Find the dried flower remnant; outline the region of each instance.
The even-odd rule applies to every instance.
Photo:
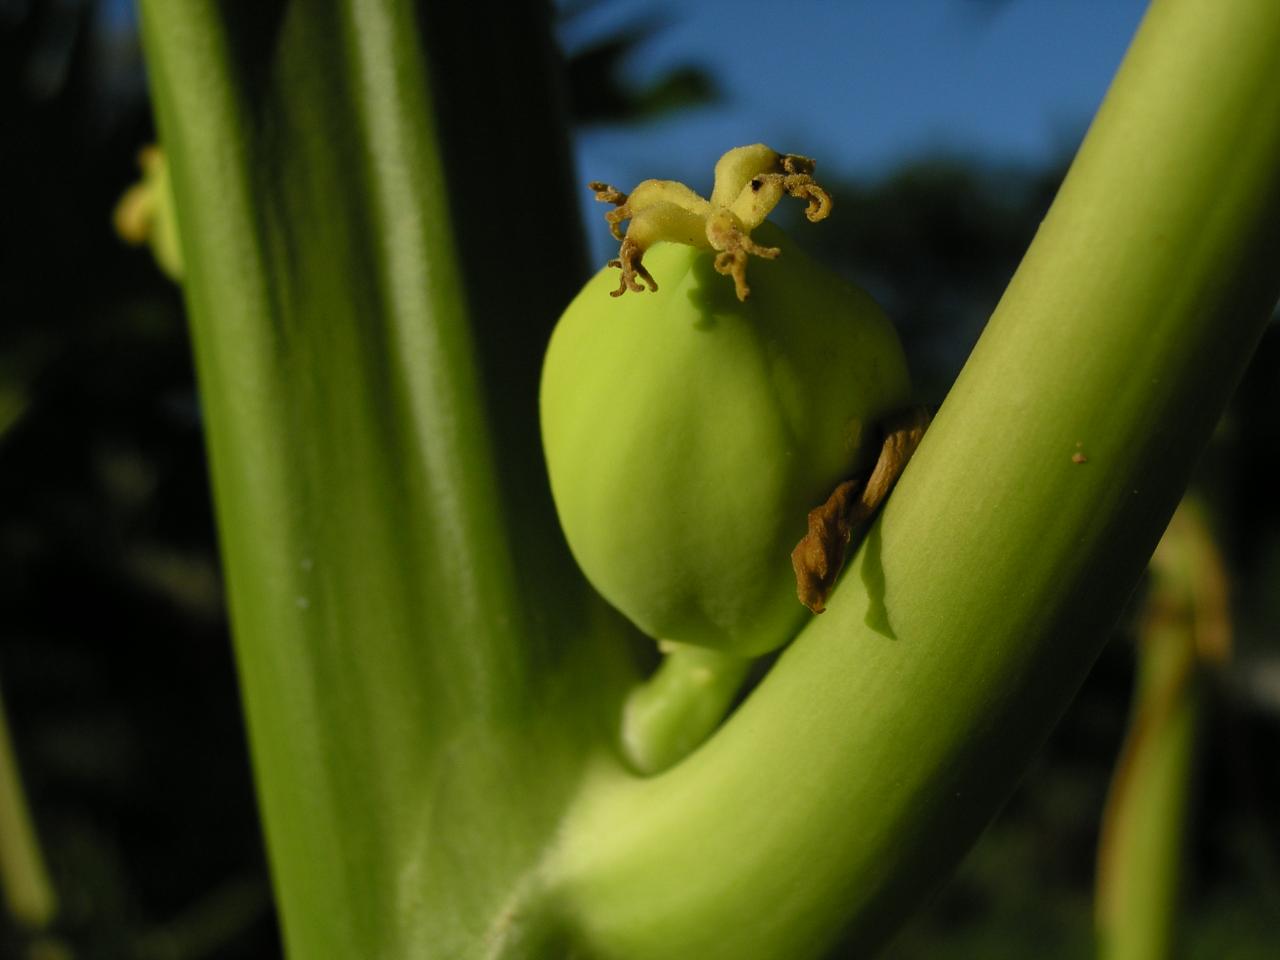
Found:
[[[751,294],[745,276],[749,256],[776,259],[780,248],[760,246],[750,236],[785,195],[807,201],[806,216],[813,223],[827,218],[832,208],[831,196],[812,177],[815,160],[792,154],[780,154],[761,143],[729,150],[716,164],[713,190],[709,201],[680,182],[650,179],[642,182],[628,195],[601,181],[588,184],[599,201],[616,205],[606,216],[614,237],[622,242],[618,256],[607,265],[621,269],[620,286],[610,295],[657,290],[659,285],[643,264],[644,252],[661,240],[715,251],[715,271],[733,278],[737,298],[744,302]],[[630,221],[624,233],[620,224]]]
[[[823,613],[828,596],[843,566],[846,551],[855,530],[870,518],[889,493],[919,445],[930,420],[928,411],[915,409],[889,423],[879,458],[867,481],[860,489],[857,480],[847,480],[838,485],[826,502],[808,513],[808,533],[791,553],[799,600],[815,614]]]

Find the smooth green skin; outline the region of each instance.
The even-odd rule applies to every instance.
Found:
[[[1042,230],[977,349],[833,597],[721,731],[686,761],[654,779],[630,776],[609,745],[632,673],[618,662],[629,633],[580,578],[559,534],[538,449],[537,371],[553,321],[578,285],[576,219],[550,77],[547,19],[516,3],[498,19],[474,5],[330,0],[274,3],[144,0],[145,41],[163,145],[169,150],[232,620],[267,842],[289,954],[306,960],[439,957],[793,960],[821,955],[845,934],[864,957],[945,877],[1004,799],[1076,688],[1143,567],[1280,293],[1280,5],[1271,0],[1157,0]],[[498,184],[526,181],[517,224]],[[1079,439],[1089,463],[1070,462]]]
[[[584,286],[556,326],[543,366],[540,419],[553,495],[569,545],[586,576],[601,594],[651,636],[746,655],[766,653],[788,641],[809,614],[797,599],[789,553],[806,532],[806,517],[842,481],[867,468],[878,447],[877,422],[910,403],[909,379],[901,347],[889,321],[871,299],[807,257],[776,230],[761,229],[757,241],[784,248],[776,261],[754,260],[747,271],[752,294],[744,304],[736,299],[731,280],[714,272],[711,252],[663,242],[645,255],[660,290],[614,298],[618,271],[606,267]]]
[[[669,768],[701,745],[723,720],[752,668],[754,660],[702,647],[677,644],[663,644],[663,659],[652,676],[629,693],[623,707],[619,737],[621,750],[628,763],[639,773],[653,774]]]

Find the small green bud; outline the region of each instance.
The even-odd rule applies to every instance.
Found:
[[[127,243],[138,246],[148,244],[160,269],[173,280],[180,282],[183,275],[183,261],[178,235],[177,218],[167,160],[162,149],[154,145],[143,148],[138,155],[138,163],[143,178],[127,190],[116,205],[113,216],[116,233]]]
[[[901,347],[889,322],[872,300],[791,246],[780,232],[760,222],[785,193],[809,199],[811,220],[826,216],[831,200],[811,179],[812,161],[779,155],[761,145],[730,151],[717,166],[716,187],[709,202],[681,185],[647,180],[629,198],[599,183],[591,186],[617,206],[610,223],[632,219],[618,261],[624,280],[619,290],[608,268],[592,279],[564,313],[552,338],[544,366],[541,393],[542,430],[553,494],[569,545],[587,577],[603,596],[652,636],[744,655],[762,654],[789,641],[807,614],[797,599],[790,552],[805,532],[807,513],[875,458],[877,423],[909,403],[909,380]],[[636,277],[644,278],[652,293],[613,299],[607,294],[643,290]],[[773,246],[760,248],[750,235],[759,226]],[[756,254],[750,288],[745,281],[747,254]],[[717,273],[733,276],[732,288]]]

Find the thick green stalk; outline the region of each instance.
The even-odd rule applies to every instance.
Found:
[[[1163,960],[1174,955],[1185,834],[1193,788],[1196,744],[1202,722],[1206,667],[1222,662],[1230,650],[1230,627],[1225,571],[1210,534],[1194,507],[1184,501],[1153,555],[1144,618],[1138,646],[1138,674],[1131,720],[1104,810],[1099,848],[1096,903],[1100,956],[1114,960]]]
[[[592,739],[604,735],[599,704],[619,699],[617,627],[583,586],[557,530],[537,447],[536,360],[560,304],[580,279],[576,215],[564,189],[566,150],[545,63],[550,45],[547,11],[534,5],[497,18],[473,6],[459,13],[403,0],[314,0],[275,3],[149,0],[142,5],[145,40],[162,141],[170,162],[233,628],[269,852],[289,953],[304,958],[455,956],[516,943],[536,864]],[[502,165],[511,182],[556,167],[523,195],[518,210],[538,220],[537,239],[512,247],[511,190],[494,168]],[[490,110],[476,110],[470,94],[499,86]],[[511,160],[515,137],[529,159]]]
[[[1084,677],[1182,493],[1188,474],[1250,356],[1280,289],[1280,5],[1270,0],[1156,0],[1048,216],[984,334],[888,505],[847,569],[827,612],[804,630],[749,699],[710,742],[665,775],[640,781],[605,765],[568,820],[552,872],[583,935],[600,955],[617,959],[817,956],[843,936],[864,956],[943,878],[994,813]]]

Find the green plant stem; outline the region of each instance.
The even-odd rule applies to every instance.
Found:
[[[57,911],[57,898],[47,869],[27,803],[17,762],[9,732],[4,704],[0,699],[0,886],[9,912],[19,925],[30,930],[40,930],[51,922]]]
[[[1223,661],[1230,647],[1230,627],[1225,574],[1212,538],[1195,508],[1184,501],[1153,555],[1144,619],[1138,646],[1138,671],[1132,717],[1104,810],[1099,848],[1096,908],[1100,956],[1114,960],[1161,960],[1175,955],[1181,864],[1193,785],[1197,737],[1202,724],[1206,667]]]
[[[668,642],[663,645],[664,657],[654,674],[630,692],[624,705],[621,735],[623,751],[630,763],[641,773],[651,774],[664,770],[685,757],[701,744],[723,719],[755,661],[750,658],[706,648]]]
[[[295,0],[273,3],[148,0],[142,4],[144,39],[161,138],[170,164],[221,545],[258,791],[288,953],[306,958],[457,956],[521,941],[530,882],[589,748],[611,736],[625,673],[625,632],[584,586],[558,531],[537,446],[537,361],[558,308],[582,278],[577,219],[567,193],[564,132],[546,65],[551,49],[547,7],[518,4],[496,17],[486,7],[391,0]]]
[[[811,623],[724,727],[690,758],[662,776],[640,781],[604,764],[564,826],[559,857],[548,867],[578,925],[599,956],[619,958],[796,958],[819,955],[844,935],[856,955],[866,955],[941,881],[995,812],[1084,677],[1180,497],[1195,461],[1249,359],[1280,290],[1280,5],[1270,0],[1155,0],[1043,226],[968,363],[883,512],[847,569],[825,614]]]

